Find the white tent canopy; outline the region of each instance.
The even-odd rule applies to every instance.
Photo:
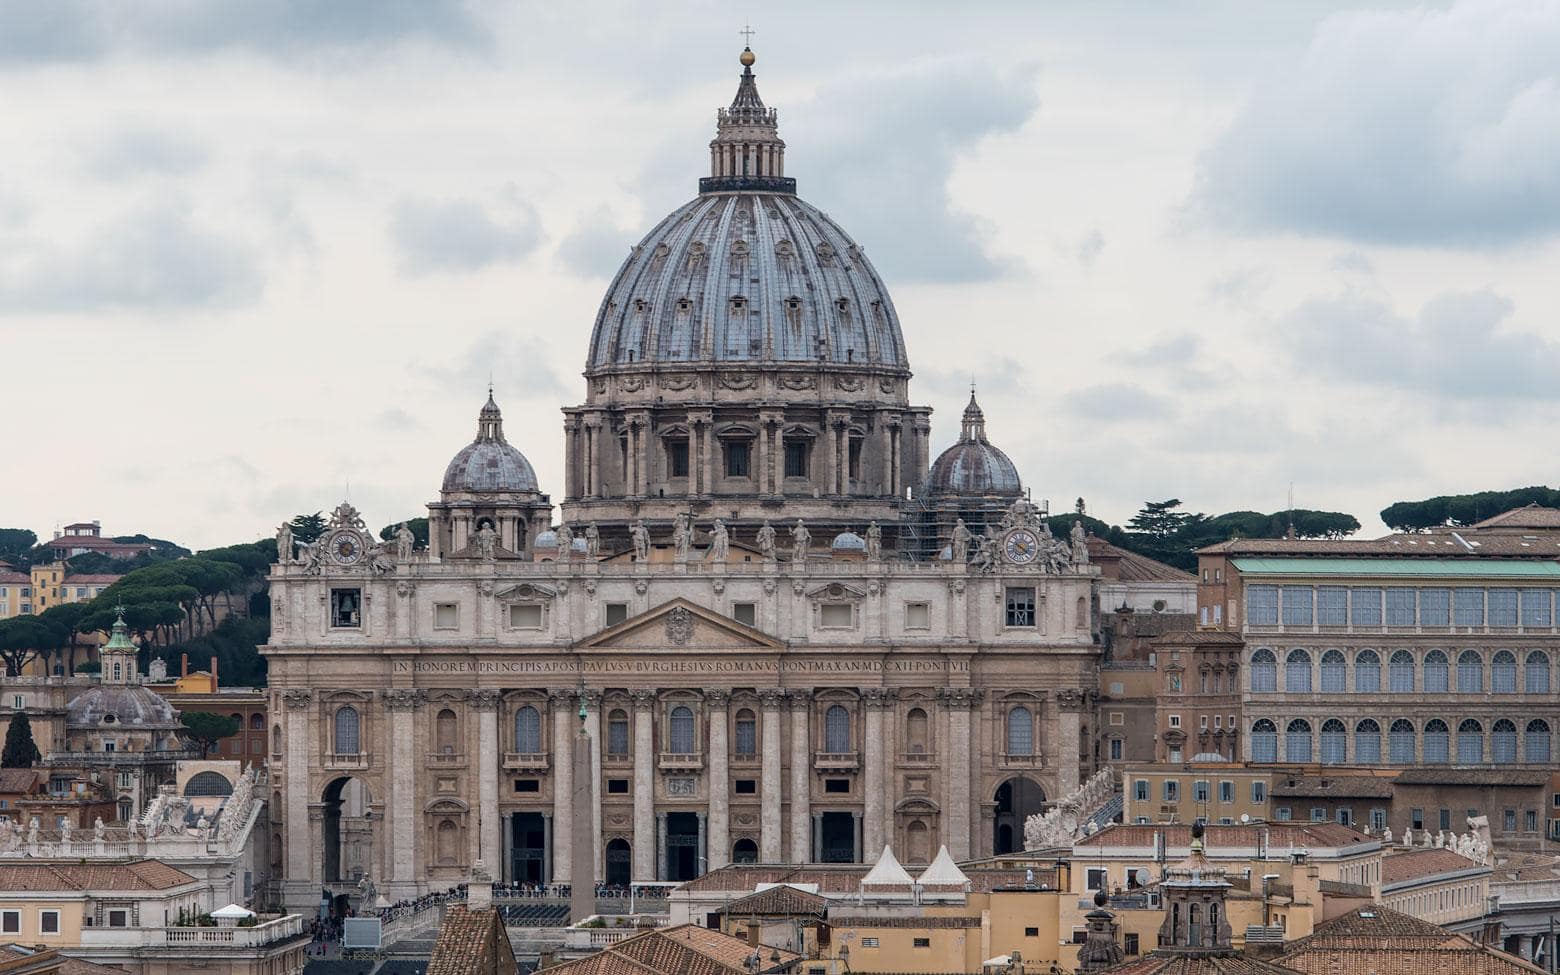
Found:
[[[916,882],[923,886],[935,885],[942,886],[969,885],[969,878],[958,868],[945,845],[940,847],[937,855],[932,862],[920,876]]]
[[[861,882],[861,887],[884,886],[910,887],[915,882],[895,857],[890,846],[885,846],[875,865]]]

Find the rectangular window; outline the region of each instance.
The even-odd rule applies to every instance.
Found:
[[[725,471],[727,477],[749,477],[749,444],[744,441],[731,441],[725,443]]]
[[[433,625],[435,630],[451,630],[458,629],[458,605],[454,603],[435,603],[434,608],[434,616]]]
[[[1105,889],[1107,881],[1107,870],[1103,868],[1092,867],[1087,869],[1086,884],[1086,889],[1092,891]]]
[[[1275,821],[1286,822],[1292,820],[1292,811],[1290,807],[1278,807],[1275,811]]]
[[[1178,802],[1180,797],[1179,790],[1179,784],[1177,780],[1166,780],[1163,784],[1162,796],[1164,802]]]
[[[689,464],[688,441],[684,439],[666,440],[668,477],[675,478],[687,478],[689,471]]]
[[[1484,623],[1485,608],[1484,603],[1484,592],[1483,588],[1467,587],[1458,587],[1454,593],[1454,622],[1457,627],[1482,627]]]
[[[861,944],[863,948],[875,948],[879,947],[879,939],[875,937],[863,937],[861,940]]]
[[[1442,830],[1449,830],[1451,827],[1451,814],[1450,810],[1446,808],[1439,809],[1439,828]],[[1513,827],[1514,825],[1514,816],[1513,818]]]
[[[1117,761],[1122,760],[1124,751],[1123,740],[1119,738],[1109,739],[1109,754],[1110,760]]]
[[[1515,627],[1518,623],[1518,595],[1516,589],[1508,588],[1488,589],[1487,596],[1488,625],[1499,627]]]
[[[915,937],[917,938],[913,938],[913,948],[930,948],[930,938]]]
[[[1282,590],[1283,604],[1283,621],[1286,626],[1311,626],[1313,619],[1313,586],[1283,586]]]
[[[861,464],[863,441],[857,437],[849,440],[848,451],[848,477],[852,480],[859,480],[861,476]]]
[[[1427,588],[1419,592],[1419,621],[1421,626],[1432,627],[1446,627],[1450,625],[1450,607],[1451,597],[1450,590],[1442,588]]]
[[[917,629],[929,629],[929,604],[924,602],[910,602],[905,604],[905,626],[906,630]]]
[[[1316,823],[1325,822],[1327,818],[1325,807],[1312,807],[1310,810],[1310,821]]]
[[[820,626],[827,628],[849,628],[853,626],[854,619],[853,606],[848,604],[823,604],[820,608]]]
[[[1411,827],[1416,830],[1420,830],[1424,829],[1424,810],[1421,808],[1411,808]]]
[[[1039,927],[1025,927],[1024,937],[1039,937]]]
[[[1345,587],[1329,586],[1322,586],[1317,588],[1317,602],[1316,607],[1317,623],[1322,626],[1345,626],[1347,622],[1348,591]]]
[[[1137,955],[1140,953],[1139,942],[1139,935],[1136,933],[1128,933],[1124,935],[1124,950],[1126,955]]]
[[[1415,590],[1403,586],[1385,589],[1386,625],[1390,627],[1411,627],[1415,625],[1416,617],[1416,595]]]
[[[1262,804],[1266,802],[1266,783],[1263,781],[1253,781],[1251,784],[1251,800],[1253,804]]]
[[[1536,810],[1524,810],[1524,829],[1528,832],[1537,832],[1537,817]]]
[[[1521,594],[1521,603],[1522,625],[1526,627],[1551,627],[1552,591],[1547,589],[1522,589]]]
[[[751,602],[733,603],[732,612],[733,620],[748,626],[756,626],[756,604]]]
[[[629,755],[629,724],[622,712],[614,712],[614,716],[609,719],[608,726],[608,736],[607,755],[622,757]]]
[[[808,477],[809,442],[805,440],[785,440],[784,445],[784,476],[788,478],[804,478]]]
[[[848,794],[850,791],[850,780],[841,778],[830,778],[825,780],[825,792],[833,794]]]
[[[60,934],[60,912],[56,910],[40,910],[39,915],[39,930],[41,934]]]
[[[330,626],[337,628],[356,628],[361,626],[361,590],[356,588],[343,588],[330,590]]]
[[[108,912],[108,916],[109,926],[122,928],[128,926],[129,912],[125,910],[113,910]]]
[[[607,603],[605,606],[605,625],[610,626],[624,622],[627,618],[627,603]]]
[[[1379,833],[1385,829],[1387,821],[1387,817],[1386,810],[1382,808],[1373,808],[1370,812],[1370,822],[1373,832]]]
[[[757,780],[753,779],[738,779],[734,781],[734,792],[739,795],[752,795],[757,793]]]
[[[514,793],[535,793],[539,792],[539,780],[535,779],[516,779],[514,782]]]
[[[625,795],[629,793],[629,779],[609,779],[607,783],[607,790],[608,794],[621,795]]]
[[[1005,616],[1005,627],[1035,627],[1035,590],[1031,588],[1007,588],[1006,593]]]
[[[1109,712],[1109,724],[1112,726],[1124,726],[1124,712]],[[1113,690],[1113,693],[1120,694],[1120,690]]]
[[[1138,779],[1134,781],[1134,797],[1135,801],[1144,802],[1149,801],[1151,796],[1151,784],[1149,780],[1143,779]],[[1556,805],[1560,808],[1560,795],[1556,795],[1557,800]]]
[[[1204,803],[1209,802],[1210,794],[1210,790],[1208,781],[1204,780],[1195,780],[1193,788],[1193,802]]]
[[[1222,803],[1233,803],[1235,800],[1235,783],[1230,780],[1224,780],[1219,782],[1219,801]]]
[[[12,910],[7,910],[0,913],[0,933],[12,934],[16,934],[20,933],[20,911]]]
[[[542,629],[542,607],[538,604],[518,604],[510,606],[510,627],[517,629]]]
[[[1169,728],[1177,728],[1181,727],[1181,715],[1177,714],[1171,714],[1168,716]]]
[[[1276,625],[1278,621],[1278,590],[1276,586],[1268,585],[1252,585],[1246,589],[1246,606],[1248,623],[1252,625]]]
[[[1515,832],[1517,820],[1515,809],[1505,809],[1503,812],[1503,827],[1506,832]],[[1450,825],[1441,827],[1444,829]]]
[[[1352,826],[1352,808],[1339,808],[1335,810],[1335,820],[1339,825]]]

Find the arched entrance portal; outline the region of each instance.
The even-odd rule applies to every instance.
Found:
[[[608,886],[628,888],[631,878],[632,856],[631,845],[626,839],[616,838],[607,843],[605,850],[605,881]]]
[[[341,777],[332,781],[324,790],[322,821],[323,879],[328,883],[356,882],[363,876],[372,872],[373,833],[370,812],[372,797],[366,784],[354,777]]]
[[[1020,851],[1024,849],[1024,824],[1028,817],[1042,813],[1045,800],[1044,790],[1036,783],[1020,775],[1003,782],[996,791],[994,798],[996,808],[993,834],[994,844],[993,853],[998,855]]]

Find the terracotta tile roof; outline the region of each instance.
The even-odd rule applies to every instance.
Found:
[[[738,899],[726,906],[724,913],[731,915],[777,917],[781,916],[810,915],[822,916],[827,912],[828,898],[788,885],[779,885]]]
[[[1164,581],[1196,583],[1196,576],[1172,566],[1116,546],[1097,536],[1090,535],[1085,538],[1091,560],[1109,565],[1113,573],[1110,577],[1124,582],[1151,581]]]
[[[23,573],[12,571],[0,571],[0,584],[9,585],[30,585],[31,581],[30,575]]]
[[[0,794],[27,794],[33,791],[40,779],[39,773],[32,769],[9,768],[0,770]]]
[[[1431,923],[1380,905],[1371,905],[1356,909],[1317,925],[1312,934],[1288,943],[1285,947],[1285,954],[1318,946],[1351,947],[1374,947],[1391,942],[1400,946],[1429,947],[1469,943],[1467,939]]]
[[[1283,955],[1280,962],[1303,975],[1475,975],[1541,975],[1543,969],[1495,949],[1470,944],[1464,947],[1321,947]]]
[[[1240,954],[1220,955],[1150,955],[1106,969],[1104,975],[1295,975],[1295,970],[1277,964],[1246,957]],[[1389,975],[1384,972],[1377,975]]]
[[[493,908],[471,909],[463,904],[450,907],[442,923],[427,968],[427,975],[517,975],[518,969],[513,949],[497,910]]]
[[[1504,512],[1469,526],[1470,532],[1494,528],[1539,528],[1560,529],[1560,509],[1543,507],[1531,502],[1529,505]]]
[[[1384,885],[1405,882],[1432,876],[1477,868],[1480,864],[1449,849],[1432,847],[1427,849],[1406,850],[1383,857],[1382,865],[1382,881]]]
[[[1547,786],[1550,772],[1546,769],[1527,770],[1510,768],[1500,769],[1459,768],[1426,766],[1406,769],[1399,773],[1394,780],[1397,784],[1412,785],[1522,786]]]
[[[195,877],[155,859],[118,864],[102,863],[0,864],[0,891],[52,891],[73,890],[94,891],[165,890],[196,882]]]
[[[697,925],[687,924],[669,928],[651,930],[628,938],[593,955],[543,970],[560,975],[751,975],[746,963],[756,950],[745,941]],[[800,957],[796,953],[761,945],[758,951],[763,963],[759,973],[783,970]],[[445,975],[430,968],[428,975]],[[776,953],[779,961],[771,960]]]
[[[101,965],[80,959],[68,957],[62,957],[58,975],[124,975],[124,969],[116,967]]]
[[[62,581],[61,585],[80,585],[101,584],[106,585],[114,583],[123,578],[123,574],[99,574],[67,574]]]
[[[1259,845],[1265,835],[1269,849],[1286,847],[1333,848],[1377,841],[1351,828],[1334,823],[1269,822],[1249,825],[1206,824],[1206,847],[1210,855],[1216,855],[1219,847],[1249,847]],[[1145,847],[1154,845],[1156,834],[1163,833],[1169,846],[1188,846],[1191,839],[1191,824],[1111,824],[1095,834],[1077,841],[1073,846],[1096,847]]]
[[[1279,778],[1275,777],[1270,790],[1270,795],[1282,797],[1311,797],[1392,798],[1392,780],[1384,777],[1356,775],[1335,776],[1294,776]]]
[[[1166,633],[1153,639],[1153,647],[1221,646],[1233,649],[1244,645],[1244,639],[1237,633],[1221,630],[1179,630]]]

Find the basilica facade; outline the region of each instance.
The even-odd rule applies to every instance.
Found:
[[[479,412],[476,437],[453,457],[429,513],[428,545],[372,537],[358,511],[343,503],[318,541],[298,546],[283,527],[271,580],[272,816],[289,903],[315,904],[321,886],[354,887],[364,875],[391,898],[451,886],[481,867],[504,882],[571,882],[582,862],[604,883],[687,879],[730,862],[867,861],[890,843],[903,861],[927,863],[943,844],[960,860],[1021,847],[1024,818],[1079,786],[1089,745],[1089,689],[1097,685],[1099,573],[1082,538],[1055,539],[1009,459],[986,439],[984,417],[972,395],[957,444],[932,462],[930,409],[911,404],[908,356],[890,294],[861,249],[835,222],[797,197],[774,112],[761,101],[747,50],[736,98],[721,112],[698,197],[662,220],[632,252],[602,301],[586,355],[584,404],[564,410],[566,474],[559,517],[521,450],[511,443],[492,395]],[[581,728],[591,743],[588,769],[569,759]],[[591,823],[589,858],[572,856],[581,820]]]

